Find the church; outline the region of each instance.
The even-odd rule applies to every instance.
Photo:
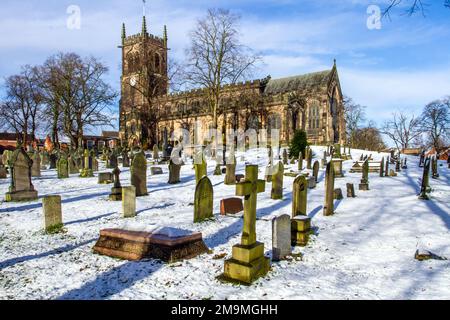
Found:
[[[223,85],[218,122],[218,130],[229,132],[245,131],[249,129],[266,130],[279,129],[281,143],[288,143],[297,129],[306,131],[309,144],[345,143],[345,127],[343,97],[335,60],[330,69],[317,72],[278,79],[266,78],[238,83]],[[122,64],[120,114],[120,139],[124,145],[150,148],[155,144],[161,145],[163,140],[170,136],[180,137],[176,134],[182,129],[188,130],[194,142],[194,124],[200,124],[196,134],[205,137],[213,119],[206,97],[206,90],[200,89],[174,93],[169,92],[168,34],[165,26],[161,38],[148,32],[146,20],[144,15],[140,34],[127,36],[124,23],[121,36]],[[204,141],[197,136],[195,141]]]

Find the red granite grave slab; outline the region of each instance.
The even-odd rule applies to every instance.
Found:
[[[194,233],[189,231],[171,228],[159,228],[150,232],[119,229],[105,229],[100,231],[100,237],[93,249],[95,253],[128,260],[140,260],[146,258],[151,258],[160,259],[167,262],[173,262],[185,259],[189,259],[209,251],[203,241],[201,233]]]
[[[222,199],[220,202],[220,213],[221,215],[232,214],[236,214],[243,211],[243,203],[241,198],[237,198],[233,197],[235,198],[230,198]]]

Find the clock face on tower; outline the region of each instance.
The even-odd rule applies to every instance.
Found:
[[[130,84],[132,87],[136,87],[135,86],[137,82],[135,75],[134,77],[133,75],[130,79]]]

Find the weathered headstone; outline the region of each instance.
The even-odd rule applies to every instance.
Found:
[[[98,184],[108,184],[113,183],[114,179],[113,173],[111,172],[100,172],[98,175]]]
[[[385,171],[384,164],[384,157],[382,157],[382,159],[380,163],[380,168],[379,175],[380,177],[384,177],[384,169]]]
[[[419,163],[419,167],[423,167],[425,159],[425,151],[423,150],[420,154]]]
[[[323,158],[321,160],[321,168],[325,168],[327,164],[327,158],[326,151],[324,151]]]
[[[135,154],[132,162],[131,169],[131,183],[136,189],[136,197],[144,196],[148,195],[147,186],[147,161],[144,152],[141,150]]]
[[[305,175],[300,175],[294,180],[293,185],[292,208],[292,218],[299,215],[307,215],[307,183]]]
[[[387,178],[389,175],[389,165],[390,161],[389,157],[388,157],[385,163],[385,172],[384,174]]]
[[[319,167],[319,162],[317,161],[315,161],[313,167],[313,176],[316,183],[318,183],[318,179]]]
[[[50,163],[49,164],[49,169],[56,169],[57,165],[58,156],[56,151],[53,151],[49,156]]]
[[[347,197],[350,198],[355,198],[354,184],[352,183],[348,183],[346,184],[347,190]]]
[[[203,176],[200,180],[196,186],[194,198],[194,223],[205,221],[204,220],[210,219],[214,217],[213,212],[213,188],[211,182],[207,176]]]
[[[429,191],[429,181],[430,163],[430,159],[428,156],[424,161],[424,166],[422,178],[420,194],[419,195],[419,199],[424,200],[429,200],[429,198],[427,194]]]
[[[307,216],[303,216],[299,215],[294,217],[291,221],[291,244],[294,246],[306,246],[308,242],[311,231],[311,218]]]
[[[359,190],[364,191],[368,191],[369,189],[369,180],[368,182],[369,176],[369,165],[368,160],[366,160],[363,165],[362,172],[362,177],[361,181],[359,185]]]
[[[284,165],[288,165],[288,154],[286,149],[283,149],[282,157],[283,161],[283,163]]]
[[[9,164],[11,171],[11,183],[8,191],[5,196],[5,201],[8,202],[25,201],[29,201],[36,200],[38,197],[37,191],[35,190],[31,180],[31,173],[32,161],[25,151],[21,147],[20,149],[15,150],[10,157]]]
[[[128,218],[136,216],[136,188],[133,186],[125,186],[127,187],[122,187],[122,196],[121,194],[122,202],[122,213],[124,218]]]
[[[245,181],[240,183],[236,184],[236,195],[244,197],[244,214],[243,231],[241,239],[241,244],[233,246],[232,254],[232,258],[225,261],[224,268],[224,273],[222,277],[224,280],[242,282],[247,284],[251,283],[260,277],[265,275],[269,271],[270,263],[269,258],[264,256],[264,244],[256,241],[256,210],[257,194],[265,191],[265,180],[258,180],[258,165],[247,165],[246,170]]]
[[[312,170],[312,164],[313,154],[312,149],[308,147],[307,158],[307,166],[306,168],[310,170],[311,168]]]
[[[57,162],[57,175],[58,179],[65,179],[69,178],[69,164],[67,158],[64,157],[66,156],[61,156],[59,160]]]
[[[38,150],[33,153],[32,160],[33,160],[32,171],[32,177],[41,177],[41,158]]]
[[[337,200],[342,200],[343,198],[343,196],[342,189],[338,188],[336,189],[334,189],[334,199]]]
[[[236,183],[236,179],[235,175],[236,175],[235,171],[236,167],[236,159],[234,155],[235,154],[230,154],[226,164],[226,170],[225,177],[224,181],[225,185],[232,185]]]
[[[313,189],[316,188],[317,183],[316,182],[314,177],[311,177],[307,178],[308,183],[308,187],[309,189]]]
[[[283,186],[284,168],[283,163],[279,162],[278,163],[278,164],[274,166],[274,171],[272,177],[272,182],[271,199],[278,200],[283,198]]]
[[[151,167],[150,169],[151,175],[159,175],[163,174],[163,171],[161,167]]]
[[[301,151],[299,152],[298,165],[298,171],[302,171],[303,169],[303,155]]]
[[[195,160],[194,164],[196,180],[196,184],[198,184],[198,183],[203,176],[207,176],[207,163],[203,153],[203,151],[200,151],[195,155],[194,162]]]
[[[342,168],[343,160],[338,158],[334,158],[330,161],[333,163],[334,169],[333,167],[334,171],[335,178],[339,178],[344,177]]]
[[[432,175],[432,179],[438,179],[440,176],[438,170],[438,165],[437,156],[435,155],[431,157],[431,165]]]
[[[222,199],[220,202],[220,214],[223,215],[232,214],[236,214],[243,211],[244,210],[243,205],[242,199],[240,198],[232,197],[234,198],[230,198]]]
[[[121,173],[120,169],[116,166],[116,167],[113,171],[114,181],[114,185],[111,190],[111,194],[109,196],[110,199],[114,201],[121,201],[122,199],[122,187],[120,181],[120,173]]]
[[[77,174],[79,173],[79,169],[73,155],[70,155],[68,158],[68,168],[69,174]]]
[[[334,214],[334,167],[331,161],[327,165],[326,169],[325,178],[325,199],[323,211],[324,216],[329,216]]]
[[[289,215],[284,214],[273,219],[272,222],[272,260],[277,261],[284,260],[287,256],[291,255],[291,221]]]
[[[404,157],[402,167],[401,168],[405,170],[408,168],[407,165],[407,157]]]
[[[45,196],[42,202],[43,206],[44,218],[44,225],[46,232],[53,233],[59,231],[63,226],[62,216],[61,201],[61,196],[57,195],[53,195],[49,196]]]
[[[171,184],[176,184],[180,182],[180,176],[181,164],[177,164],[171,159],[170,158],[168,168],[169,166],[169,179],[168,183]]]

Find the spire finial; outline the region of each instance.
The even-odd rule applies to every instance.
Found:
[[[336,67],[336,62],[337,62],[336,58],[334,58],[334,67]]]
[[[167,32],[167,27],[168,26],[164,25],[164,29],[163,36],[164,44],[167,48],[168,37]]]
[[[142,0],[143,2],[143,16],[142,29],[142,33],[143,35],[147,34],[146,16],[146,0]]]
[[[122,26],[122,32],[121,37],[123,41],[126,37],[126,30],[125,23],[123,23]]]

